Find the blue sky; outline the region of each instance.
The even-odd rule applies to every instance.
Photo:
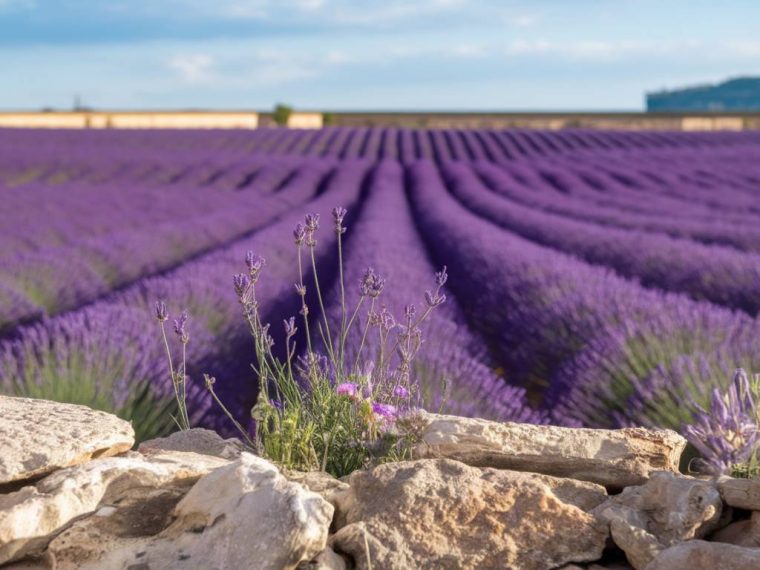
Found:
[[[279,101],[310,109],[497,110],[635,110],[642,109],[644,91],[714,81],[738,75],[760,75],[760,1],[751,0],[372,0],[0,0],[0,109],[71,107],[75,93],[95,108],[165,108],[268,109]]]

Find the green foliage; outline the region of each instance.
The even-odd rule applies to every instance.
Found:
[[[36,354],[34,359],[26,360],[24,369],[19,371],[11,388],[14,396],[42,399],[86,406],[113,414],[133,423],[137,442],[169,434],[176,427],[172,417],[177,415],[178,409],[176,400],[171,398],[160,398],[153,390],[149,379],[134,379],[127,388],[118,385],[130,374],[124,354],[101,353],[98,358],[89,357],[82,352],[74,351],[66,353],[65,362],[53,349],[45,349]]]
[[[296,326],[294,316],[285,322],[285,359],[273,355],[269,325],[261,322],[256,286],[265,261],[250,251],[246,259],[250,273],[234,276],[234,285],[246,321],[254,341],[256,363],[253,367],[258,379],[259,395],[251,414],[256,426],[256,434],[252,438],[226,408],[214,392],[214,379],[206,375],[206,385],[212,397],[237,427],[250,446],[259,454],[288,469],[327,471],[338,478],[374,463],[408,458],[421,430],[419,415],[414,411],[421,400],[417,385],[410,382],[413,360],[422,342],[420,324],[446,299],[440,292],[446,280],[445,270],[436,275],[437,288],[427,292],[428,306],[419,316],[413,306],[408,306],[396,337],[390,333],[398,327],[387,311],[374,312],[385,281],[369,268],[362,281],[362,294],[355,308],[347,312],[343,279],[342,241],[344,209],[336,208],[333,212],[338,249],[341,313],[337,330],[332,330],[323,303],[314,251],[318,216],[307,216],[305,226],[299,224],[295,231],[299,277],[296,289],[301,299],[304,333],[307,346],[305,357],[294,363]],[[326,355],[319,354],[313,350],[303,270],[304,254],[310,265],[321,317],[315,319]],[[350,359],[346,353],[346,340],[362,307],[366,310],[358,352]],[[377,350],[369,350],[366,341],[371,328],[378,338]]]
[[[333,113],[330,112],[326,112],[322,114],[323,126],[330,126],[334,124],[335,122],[335,117]]]
[[[272,115],[273,119],[278,126],[287,126],[288,120],[293,111],[293,107],[283,104],[277,104],[275,107]]]

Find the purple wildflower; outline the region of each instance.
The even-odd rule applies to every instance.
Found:
[[[346,209],[341,207],[337,207],[332,210],[332,213],[334,220],[336,234],[340,235],[346,232],[346,228],[342,225],[344,218],[347,213]]]
[[[336,388],[336,394],[341,395],[347,396],[353,398],[357,396],[358,392],[358,384],[349,382],[339,384]]]
[[[384,279],[377,275],[372,267],[368,267],[365,272],[365,273],[360,282],[360,292],[362,296],[374,298],[378,297],[381,293],[385,284],[385,279]]]
[[[166,305],[164,301],[156,301],[155,306],[155,314],[158,321],[162,323],[168,319],[168,313]]]
[[[188,310],[183,310],[179,318],[174,320],[174,329],[175,333],[179,339],[182,344],[187,344],[189,341],[189,334],[186,329],[186,324],[189,318]]]
[[[395,406],[388,404],[384,404],[376,402],[372,402],[372,411],[375,415],[380,417],[387,421],[392,421],[396,419],[397,414],[397,410]]]
[[[444,286],[448,279],[447,271],[447,267],[444,265],[441,271],[435,274],[436,279],[436,283],[439,288]]]
[[[393,393],[393,395],[400,398],[406,398],[409,396],[409,392],[404,386],[398,385],[394,388]]]
[[[432,308],[436,307],[442,304],[446,301],[446,295],[442,293],[438,292],[433,292],[428,289],[425,293],[425,300],[429,307]]]
[[[293,232],[294,237],[296,246],[300,246],[303,245],[306,235],[306,230],[302,223],[298,223],[295,228]]]
[[[713,389],[709,411],[697,405],[694,415],[694,423],[685,427],[685,436],[701,455],[700,469],[710,474],[719,475],[728,471],[735,465],[747,461],[755,449],[759,434],[755,405],[753,401],[746,373],[742,369],[738,369],[725,397],[718,389]]]
[[[319,226],[319,222],[320,214],[307,214],[305,217],[305,226],[307,232],[316,232]]]
[[[233,285],[238,298],[242,301],[249,287],[251,281],[247,274],[237,274],[233,276]]]
[[[295,317],[291,317],[288,319],[283,321],[286,337],[290,338],[295,335],[298,329],[295,325]]]
[[[265,264],[265,260],[262,256],[255,254],[251,251],[248,251],[246,255],[246,263],[249,269],[249,273],[251,278],[252,283],[256,283],[258,279],[259,275]]]

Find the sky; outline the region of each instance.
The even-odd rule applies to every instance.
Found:
[[[734,76],[760,75],[760,0],[325,0],[0,0],[0,109],[71,108],[77,94],[87,106],[104,109],[271,109],[278,101],[302,110],[545,110],[642,110],[646,91],[721,81]]]

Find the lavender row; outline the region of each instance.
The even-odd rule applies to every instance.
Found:
[[[33,251],[52,245],[61,245],[80,240],[84,237],[131,229],[146,228],[169,221],[234,208],[240,198],[236,192],[226,191],[252,187],[259,192],[270,191],[278,185],[269,181],[279,176],[283,179],[302,164],[309,165],[313,160],[268,161],[250,159],[236,168],[230,168],[228,163],[206,173],[208,184],[199,184],[197,180],[188,179],[170,184],[160,180],[136,181],[119,171],[113,180],[93,183],[83,181],[61,185],[36,184],[0,190],[0,197],[6,207],[0,213],[0,242],[7,248],[6,252]],[[209,180],[219,171],[217,179]]]
[[[760,255],[742,252],[715,245],[706,245],[653,233],[604,227],[531,209],[489,192],[469,166],[461,164],[446,164],[444,170],[452,191],[468,208],[499,226],[545,246],[552,247],[590,262],[612,268],[620,275],[640,280],[643,286],[687,294],[696,299],[706,300],[755,315],[760,309]]]
[[[464,310],[470,326],[479,331],[512,380],[526,386],[560,422],[580,422],[594,426],[623,424],[637,414],[625,405],[639,391],[639,384],[660,368],[672,366],[679,360],[703,355],[714,368],[722,366],[719,348],[727,341],[748,351],[740,353],[742,363],[759,357],[747,348],[758,333],[756,322],[746,316],[680,296],[647,290],[602,268],[587,265],[573,257],[537,245],[500,229],[463,208],[446,190],[436,167],[424,161],[410,167],[411,195],[419,225],[437,261],[450,263],[450,286]],[[696,399],[721,376],[699,375],[691,379],[698,387],[691,391]],[[618,354],[610,354],[603,349],[584,351],[590,345],[602,346],[617,338]],[[671,408],[681,406],[683,401],[663,397]],[[645,323],[651,323],[648,334],[635,334]],[[606,358],[616,358],[617,367],[605,367]]]
[[[344,158],[358,157],[371,159],[396,158],[406,161],[427,158],[439,160],[475,160],[483,157],[495,161],[512,160],[527,157],[543,157],[568,153],[617,153],[640,149],[740,147],[759,142],[755,133],[639,133],[612,131],[605,132],[577,130],[547,132],[514,129],[509,131],[480,130],[475,137],[471,131],[446,129],[418,130],[413,133],[406,129],[329,128],[313,131],[262,129],[251,131],[186,131],[181,133],[168,131],[101,131],[59,132],[7,129],[0,132],[0,156],[20,148],[36,149],[38,154],[55,156],[60,147],[80,147],[65,150],[69,157],[100,153],[103,145],[117,145],[120,152],[130,155],[147,157],[152,153],[169,151],[178,156],[196,154],[222,154],[243,156],[249,154],[330,156]]]
[[[6,290],[15,291],[27,310],[20,313],[18,306],[0,307],[0,330],[9,328],[17,322],[55,314],[78,307],[144,276],[166,270],[190,257],[237,239],[262,227],[278,216],[309,199],[317,189],[318,182],[331,165],[326,162],[299,169],[286,189],[274,195],[259,197],[257,192],[241,193],[235,206],[226,210],[156,225],[148,233],[142,230],[116,232],[92,239],[81,240],[64,247],[44,249],[35,253],[6,258],[1,265],[0,282]],[[273,177],[262,176],[260,189],[264,191],[268,185],[282,180],[281,173]]]
[[[186,307],[191,316],[188,326],[190,337],[188,368],[193,397],[193,423],[230,430],[221,412],[210,404],[208,396],[198,382],[202,371],[218,377],[219,393],[240,418],[246,418],[256,393],[255,379],[249,365],[254,354],[245,324],[238,312],[230,277],[239,271],[247,249],[255,249],[269,258],[259,291],[259,299],[275,323],[279,320],[280,311],[290,306],[297,274],[291,253],[292,231],[302,208],[326,214],[335,203],[355,204],[367,165],[358,162],[344,164],[335,172],[324,176],[319,185],[327,187],[322,194],[297,209],[298,213],[286,213],[275,223],[249,237],[187,263],[163,276],[144,279],[126,289],[78,310],[19,329],[15,338],[0,343],[0,384],[4,391],[20,394],[33,393],[36,387],[53,384],[81,399],[92,399],[91,390],[77,395],[76,386],[80,378],[99,378],[98,396],[125,417],[129,411],[118,406],[126,393],[147,393],[147,397],[166,405],[170,384],[152,312],[155,299],[166,299],[173,315]],[[328,237],[318,247],[318,256],[324,258],[331,245]],[[301,182],[313,190],[314,180]]]
[[[373,268],[386,282],[374,311],[380,312],[380,303],[401,323],[405,305],[414,303],[419,313],[429,307],[423,293],[435,286],[434,273],[438,270],[430,262],[423,243],[415,230],[412,214],[404,192],[402,168],[394,161],[383,161],[375,168],[360,215],[348,229],[349,241],[344,258],[347,314],[360,300],[360,283],[367,268]],[[539,422],[542,418],[526,404],[524,389],[512,386],[494,373],[481,341],[469,332],[460,308],[452,297],[433,312],[423,329],[424,343],[416,360],[414,371],[429,409],[443,409],[450,413],[502,420]],[[365,304],[347,338],[346,353],[348,363],[353,362],[361,344],[369,305]],[[340,287],[337,283],[325,299],[332,331],[339,331],[342,316]],[[376,354],[381,344],[374,328],[363,346],[371,353]]]
[[[524,206],[581,221],[587,221],[604,226],[666,234],[672,237],[690,239],[704,243],[724,245],[748,252],[760,252],[760,230],[748,223],[744,225],[726,222],[720,219],[705,221],[656,216],[622,211],[607,205],[600,205],[590,200],[574,198],[559,192],[537,192],[516,181],[503,170],[487,163],[476,163],[474,169],[490,190]]]

